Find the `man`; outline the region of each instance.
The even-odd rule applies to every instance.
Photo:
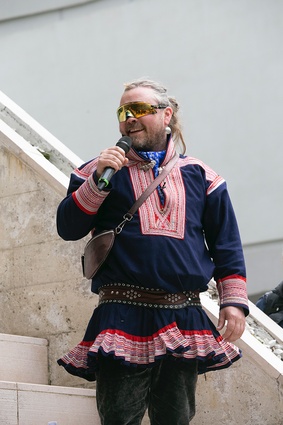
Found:
[[[100,301],[91,318],[83,341],[58,361],[68,372],[97,382],[97,404],[102,425],[139,425],[147,407],[151,423],[155,425],[187,425],[195,413],[195,393],[197,374],[228,367],[241,356],[240,350],[231,343],[242,336],[248,311],[243,253],[236,220],[224,180],[199,160],[185,156],[183,151],[174,167],[157,189],[148,197],[131,220],[116,237],[114,245],[106,261],[92,280],[92,291],[100,294]],[[176,144],[180,141],[184,152],[184,144],[178,114],[178,105],[175,99],[167,95],[167,90],[159,83],[141,79],[126,85],[117,112],[121,134],[132,138],[132,147],[127,155],[120,147],[114,146],[102,151],[99,157],[83,165],[72,174],[67,197],[59,204],[57,220],[59,236],[67,240],[74,240],[84,237],[92,230],[96,233],[116,227],[133,204],[175,154]],[[220,298],[220,316],[217,330],[200,307],[199,292],[207,291],[207,285],[212,277],[216,280]],[[97,190],[98,181],[107,167],[113,168],[116,172],[105,190]],[[218,333],[227,325],[223,337]]]
[[[259,298],[255,305],[259,308],[274,321],[281,327],[283,328],[283,280],[272,290],[267,292]]]

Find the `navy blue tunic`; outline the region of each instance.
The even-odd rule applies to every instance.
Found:
[[[121,233],[116,237],[114,245],[106,261],[92,281],[92,291],[97,294],[104,285],[122,283],[139,287],[164,290],[171,293],[182,292],[187,290],[205,292],[211,278],[216,281],[220,299],[220,308],[231,305],[241,307],[248,313],[245,266],[238,226],[224,179],[202,162],[194,158],[180,155],[178,162],[162,184],[162,198],[156,189],[134,215],[133,220],[127,223]],[[95,379],[96,356],[99,351],[106,355],[111,355],[127,364],[149,366],[162,357],[169,354],[184,360],[199,359],[199,372],[227,367],[240,357],[240,350],[232,344],[224,341],[201,308],[191,306],[175,311],[111,303],[99,305],[95,310],[83,341],[58,361],[70,372],[91,380]],[[123,219],[123,215],[128,211],[135,201],[154,179],[154,173],[142,156],[132,148],[128,154],[129,163],[112,177],[110,189],[100,192],[97,188],[96,170],[97,158],[85,164],[72,173],[67,196],[58,206],[57,221],[58,233],[64,240],[77,240],[92,232],[115,228]],[[175,155],[174,143],[170,140],[161,168]]]

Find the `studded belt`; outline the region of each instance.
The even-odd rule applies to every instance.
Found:
[[[201,307],[201,304],[198,291],[186,291],[175,293],[168,293],[162,290],[139,287],[123,283],[116,283],[107,285],[100,288],[99,293],[99,304],[106,303],[113,303],[128,304],[138,306],[171,309],[178,309],[190,306],[194,306]]]

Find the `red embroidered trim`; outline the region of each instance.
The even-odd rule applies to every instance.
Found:
[[[244,305],[248,307],[248,299],[246,287],[246,281],[245,277],[236,275],[233,275],[225,277],[217,282],[217,287],[219,294],[220,302],[220,306],[225,305],[239,304]]]
[[[74,192],[73,191],[72,196],[77,206],[83,211],[88,214],[96,214],[100,206],[106,197],[108,196],[108,192],[99,192],[91,174],[88,179]]]
[[[159,200],[157,191],[153,192],[142,205],[139,209],[139,213],[141,225],[141,232],[145,235],[162,235],[183,239],[185,230],[185,210],[186,204],[185,191],[181,174],[180,169],[176,167],[170,172],[170,178],[167,176],[164,181],[166,189],[165,196],[165,202],[164,206],[161,206]],[[140,196],[145,189],[151,184],[153,177],[152,170],[145,172],[135,167],[130,167],[129,170],[136,199]]]
[[[62,358],[63,363],[72,365],[77,368],[83,368],[87,369],[87,354],[92,353],[96,354],[101,349],[107,354],[112,354],[118,358],[130,363],[143,365],[153,363],[158,357],[166,355],[167,351],[171,352],[172,356],[187,359],[215,357],[221,359],[219,363],[214,364],[210,367],[223,367],[228,364],[239,356],[239,349],[232,344],[226,341],[220,336],[215,338],[210,330],[196,331],[183,331],[178,328],[175,322],[174,322],[150,336],[144,337],[134,336],[118,330],[108,329],[100,333],[93,342],[82,342],[78,345]]]

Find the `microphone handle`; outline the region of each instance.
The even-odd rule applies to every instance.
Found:
[[[110,181],[110,180],[115,173],[115,171],[112,167],[107,167],[103,172],[100,178],[99,177],[97,188],[98,186],[98,190],[102,191],[105,187],[107,187]],[[132,144],[132,141],[130,137],[126,136],[122,136],[115,145],[117,146],[124,150],[124,151],[126,155],[129,151]]]
[[[97,186],[100,191],[104,190],[105,187],[107,187],[111,179],[115,172],[115,171],[113,168],[109,167],[107,167],[104,171],[103,173],[99,179]]]

